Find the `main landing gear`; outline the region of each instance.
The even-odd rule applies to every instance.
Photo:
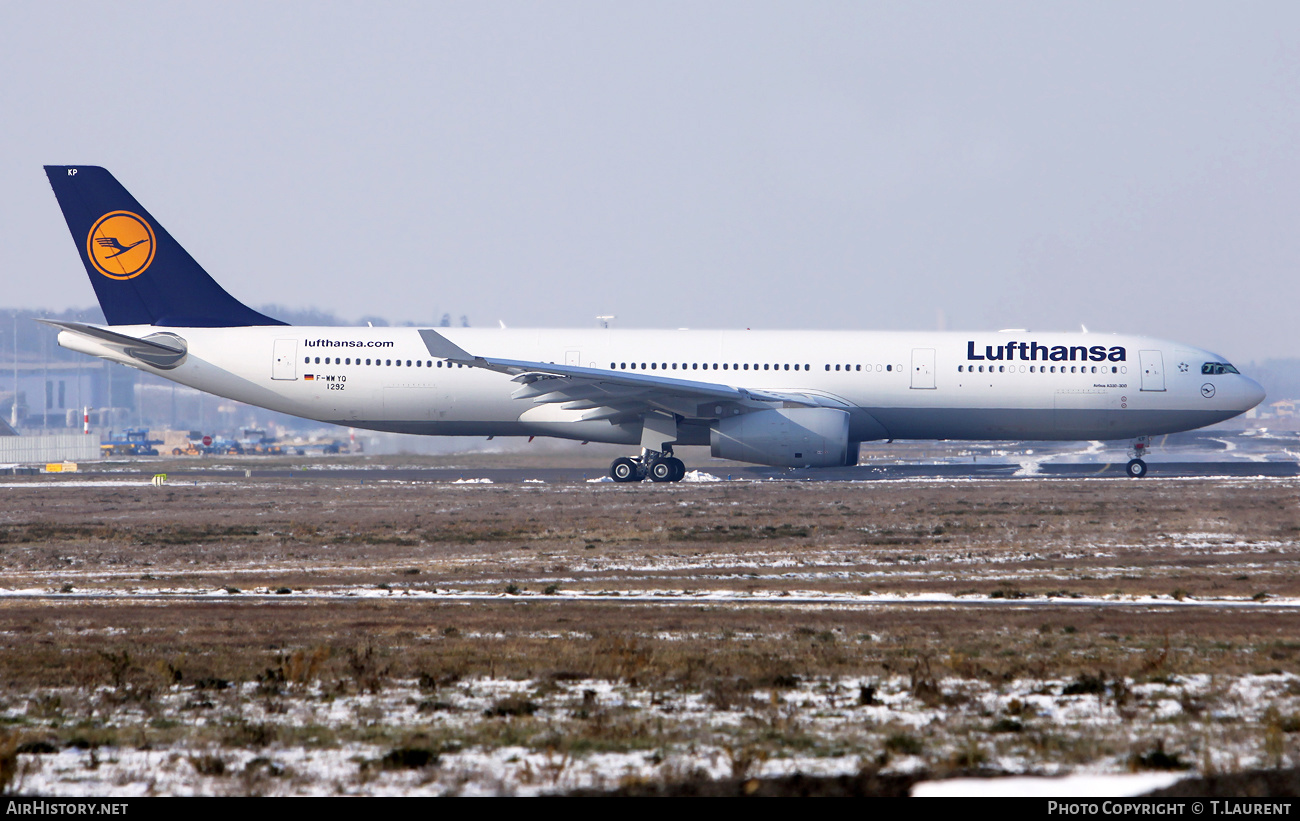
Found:
[[[672,456],[672,449],[667,447],[662,451],[655,451],[644,449],[641,458],[620,457],[612,462],[609,474],[615,482],[623,483],[643,481],[647,477],[656,483],[681,481],[685,477],[686,469],[682,461]]]
[[[1144,436],[1137,439],[1133,444],[1130,450],[1133,458],[1127,463],[1126,470],[1129,477],[1136,478],[1146,477],[1149,469],[1142,457],[1146,454],[1150,447],[1149,438]]]

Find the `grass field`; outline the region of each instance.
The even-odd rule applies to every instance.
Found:
[[[506,794],[648,788],[736,779],[755,784],[790,775],[872,778],[885,793],[920,779],[967,773],[1085,773],[1165,770],[1209,774],[1300,764],[1300,483],[1295,480],[1069,480],[713,483],[630,487],[588,483],[505,485],[333,480],[323,471],[311,479],[219,479],[157,488],[105,474],[8,482],[0,524],[0,776],[7,789],[44,794]]]

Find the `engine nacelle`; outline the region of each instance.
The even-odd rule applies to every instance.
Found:
[[[710,429],[711,452],[714,457],[773,466],[790,467],[826,467],[856,464],[856,449],[849,444],[849,413],[831,408],[785,408],[759,411],[722,419]]]

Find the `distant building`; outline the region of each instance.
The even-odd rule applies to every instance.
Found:
[[[20,362],[16,367],[17,381],[15,390],[13,366],[0,368],[0,411],[5,419],[22,428],[49,428],[82,427],[82,407],[132,409],[136,407],[135,388],[139,371],[103,361],[87,360],[83,362],[52,361],[45,363]]]
[[[1279,417],[1294,417],[1296,414],[1296,401],[1291,399],[1284,399],[1269,404],[1269,407],[1272,411],[1272,415]]]

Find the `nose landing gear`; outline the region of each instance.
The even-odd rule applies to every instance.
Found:
[[[1132,456],[1126,467],[1127,475],[1133,478],[1141,478],[1146,476],[1149,469],[1142,457],[1146,454],[1150,447],[1149,437],[1144,436],[1138,438],[1129,450]]]
[[[684,463],[673,456],[671,448],[666,448],[661,451],[644,450],[640,458],[619,457],[611,464],[609,476],[616,482],[623,483],[643,481],[647,477],[655,483],[678,482],[684,478],[686,471]]]

